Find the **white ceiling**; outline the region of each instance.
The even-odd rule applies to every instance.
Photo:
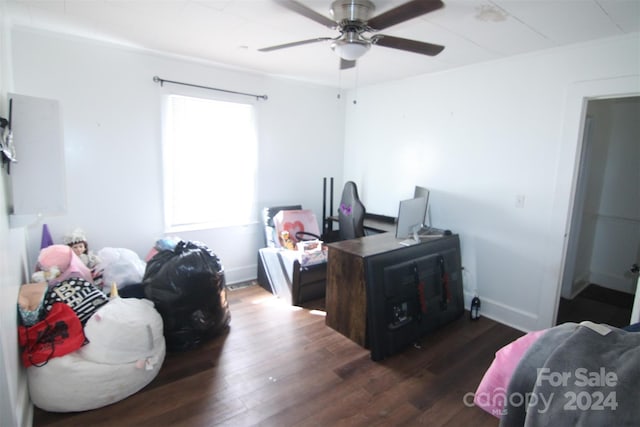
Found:
[[[294,13],[271,0],[0,0],[5,6],[8,22],[15,25],[46,29],[214,62],[273,75],[286,76],[333,86],[350,87],[367,85],[569,44],[632,33],[637,34],[640,42],[640,0],[444,0],[445,6],[441,9],[385,29],[381,33],[447,46],[436,58],[375,46],[359,60],[356,69],[340,71],[338,58],[325,41],[271,52],[257,52],[259,48],[318,37],[333,37],[339,34],[303,16]],[[328,17],[331,0],[299,0],[305,5]],[[400,0],[373,0],[376,5],[374,16],[405,2]]]

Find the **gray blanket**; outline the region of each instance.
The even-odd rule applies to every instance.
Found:
[[[532,345],[522,358],[512,376],[506,395],[506,412],[501,418],[500,427],[523,426],[640,426],[640,333],[628,332],[604,325],[589,325],[584,321],[583,324],[568,323],[551,328]],[[598,332],[597,328],[604,326],[604,330]]]

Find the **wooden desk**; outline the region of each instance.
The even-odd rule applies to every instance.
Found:
[[[358,344],[372,350],[372,359],[378,360],[396,351],[399,344],[387,344],[389,340],[396,342],[404,341],[433,328],[424,322],[441,324],[440,317],[446,317],[446,321],[458,316],[463,312],[462,282],[459,252],[459,240],[457,235],[430,238],[412,246],[401,245],[393,233],[382,233],[328,244],[327,282],[325,302],[326,312],[326,324]],[[403,334],[398,341],[398,333],[392,337],[387,329],[388,324],[385,292],[402,293],[410,284],[403,269],[401,279],[397,274],[390,279],[386,277],[385,269],[394,268],[421,262],[421,281],[432,287],[431,298],[419,303],[415,297],[419,293],[414,285],[411,295],[414,299],[410,302],[414,311],[422,305],[425,314],[415,313],[420,320],[413,321],[411,327],[395,329]],[[450,271],[453,299],[449,307],[439,311],[437,307],[442,291],[434,290],[441,284],[435,258],[446,252],[446,263]]]
[[[382,233],[365,237],[328,244],[327,283],[325,296],[326,324],[365,348],[367,319],[365,267],[364,263],[367,256],[401,247],[392,233]]]

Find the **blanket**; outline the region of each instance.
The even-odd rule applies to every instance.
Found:
[[[589,322],[578,324],[570,323],[551,328],[529,348],[516,368],[507,389],[505,409],[500,422],[500,427],[523,426],[573,425],[588,426],[637,426],[640,421],[640,389],[637,385],[640,380],[640,334]]]

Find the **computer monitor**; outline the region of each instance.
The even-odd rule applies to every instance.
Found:
[[[430,190],[424,187],[420,186],[415,186],[414,193],[414,198],[423,197],[427,198],[427,209],[425,213],[425,216],[423,220],[423,224],[426,228],[430,225],[428,208],[430,207],[428,205]]]
[[[415,186],[414,193],[414,198],[422,197],[429,198],[429,193],[431,192],[427,188],[419,186]]]
[[[396,238],[403,239],[413,238],[415,232],[419,231],[422,228],[428,205],[428,199],[424,197],[419,197],[400,201],[399,206],[398,218],[396,226]]]

